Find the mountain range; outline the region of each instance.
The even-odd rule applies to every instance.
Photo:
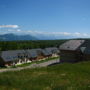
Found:
[[[16,35],[18,34],[8,33],[10,34],[6,34],[0,35],[0,41],[9,41],[22,40],[50,40],[63,39],[70,39],[74,37],[64,36],[60,36],[48,35],[44,35],[42,34],[38,35],[38,34],[34,36],[35,35],[28,34],[30,35]]]
[[[9,41],[22,40],[39,40],[37,38],[31,35],[18,35],[10,33],[11,34],[6,34],[0,35],[0,41]]]

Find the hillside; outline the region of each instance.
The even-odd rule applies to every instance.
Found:
[[[3,90],[90,90],[90,62],[80,62],[82,63],[70,64],[66,64],[68,63],[63,64],[59,64],[57,65],[51,66],[44,68],[29,69],[20,71],[10,72],[0,73],[0,89]]]

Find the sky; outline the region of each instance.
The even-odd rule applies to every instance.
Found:
[[[60,35],[71,36],[86,37],[90,37],[90,0],[0,0],[0,34],[9,33],[26,34],[51,34]]]

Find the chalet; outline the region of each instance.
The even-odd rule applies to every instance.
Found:
[[[45,49],[50,52],[51,52],[52,56],[53,57],[57,57],[58,56],[60,52],[58,48],[56,47],[50,47]]]
[[[16,51],[18,58],[18,60],[16,64],[20,64],[28,62],[27,61],[27,54],[25,50],[14,50],[14,53]]]
[[[45,59],[44,55],[43,54],[43,49],[42,49],[38,48],[40,49],[35,49],[38,55],[37,59],[40,60]]]
[[[42,50],[42,53],[45,58],[48,58],[52,56],[52,53],[48,50],[44,50],[46,49]]]
[[[27,58],[31,61],[37,60],[38,55],[35,49],[29,49],[31,50],[26,50],[27,56],[28,54]]]
[[[25,51],[23,50],[11,50],[9,51],[2,51],[1,53],[0,62],[0,66],[2,65],[9,66],[7,65],[11,66],[10,65],[24,63],[25,61],[25,56],[26,58],[25,53]]]
[[[85,43],[85,40],[70,40],[66,42],[60,46],[60,62],[75,62],[82,61],[83,56],[83,52],[81,52],[85,49],[82,45]]]
[[[58,50],[58,49],[54,47],[52,48],[48,48],[42,49],[38,48],[40,49],[34,49],[20,50],[14,50],[4,51],[0,52],[0,66],[9,66],[19,64],[26,63],[37,60],[40,60],[51,57],[54,55],[52,54],[57,54]]]

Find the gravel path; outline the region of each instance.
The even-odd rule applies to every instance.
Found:
[[[58,59],[54,60],[53,60],[41,63],[38,64],[34,63],[36,64],[32,64],[29,66],[23,67],[11,68],[4,69],[0,69],[0,73],[10,71],[19,71],[25,69],[31,68],[44,67],[51,65],[55,63],[59,63],[61,61]]]

